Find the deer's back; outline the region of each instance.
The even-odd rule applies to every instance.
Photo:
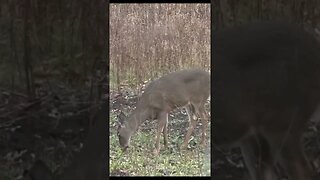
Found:
[[[223,117],[232,123],[245,126],[246,123],[271,129],[273,128],[284,129],[291,122],[293,114],[298,118],[307,120],[316,107],[320,100],[320,48],[319,44],[314,37],[295,26],[276,23],[257,23],[215,33],[213,40],[215,46],[213,54],[213,62],[215,66],[213,83],[215,83],[213,91],[215,97],[214,101],[216,114],[219,118]],[[305,122],[300,121],[295,124],[297,129],[299,129]],[[277,127],[272,121],[281,120],[277,122]]]
[[[208,72],[201,70],[184,70],[172,73],[171,73],[160,78],[150,83],[145,90],[141,98],[141,103],[147,104],[153,107],[162,109],[167,107],[171,107],[171,108],[183,106],[190,102],[200,102],[204,101],[209,97],[210,91],[210,75]]]

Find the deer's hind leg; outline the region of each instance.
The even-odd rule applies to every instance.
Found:
[[[280,142],[277,142],[278,148],[281,147],[280,153],[281,155],[281,159],[280,157],[281,164],[286,171],[287,174],[289,178],[289,180],[311,180],[312,178],[312,170],[311,165],[307,160],[302,148],[300,138],[302,136],[293,136],[292,133],[290,137],[287,138],[285,142],[281,142],[281,146],[280,147]],[[277,140],[274,140],[275,138],[273,139],[274,143]]]
[[[204,103],[201,103],[200,105],[199,103],[198,110],[196,108],[196,111],[198,115],[198,117],[200,117],[202,124],[202,135],[200,143],[200,146],[205,147],[206,145],[206,132],[208,127],[208,123],[209,119],[207,114],[205,110]]]
[[[310,162],[308,162],[303,151],[301,144],[302,135],[304,131],[304,128],[310,115],[306,112],[301,111],[302,107],[301,108],[289,109],[283,112],[279,118],[280,120],[286,118],[287,120],[286,124],[288,124],[287,129],[274,127],[265,129],[264,134],[265,139],[269,142],[274,158],[273,162],[278,162],[286,172],[289,180],[311,180],[313,175],[313,174]],[[301,110],[299,111],[297,109]]]
[[[168,147],[168,136],[167,132],[168,124],[168,114],[166,114],[166,117],[165,120],[166,118],[165,123],[163,130],[164,142],[165,149],[166,148]]]

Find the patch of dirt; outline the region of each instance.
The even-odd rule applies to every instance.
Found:
[[[111,175],[109,176],[129,176],[129,172],[127,172],[123,170],[115,170],[109,174]]]

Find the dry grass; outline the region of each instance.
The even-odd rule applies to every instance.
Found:
[[[210,70],[210,4],[114,4],[110,4],[110,88],[119,90],[121,86],[135,87],[147,80],[157,77],[161,74],[177,70],[191,68],[198,68]]]

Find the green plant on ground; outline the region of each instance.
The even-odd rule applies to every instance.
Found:
[[[183,140],[183,136],[173,132],[170,132],[169,137],[169,147],[166,149],[162,148],[160,153],[157,157],[152,154],[152,150],[154,146],[154,128],[149,132],[140,131],[136,133],[132,139],[131,145],[129,149],[126,153],[123,153],[120,148],[116,132],[116,114],[111,112],[110,115],[110,134],[109,138],[110,142],[110,148],[109,152],[110,156],[109,163],[110,175],[119,175],[118,172],[121,172],[128,176],[210,176],[210,151],[203,151],[197,145],[193,146],[194,143],[190,143],[191,148],[187,150],[181,151],[178,148]]]

